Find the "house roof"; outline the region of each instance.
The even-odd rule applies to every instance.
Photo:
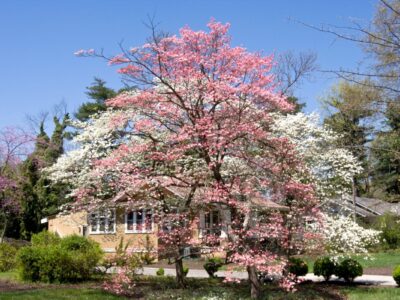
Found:
[[[270,200],[266,198],[258,196],[255,196],[250,199],[251,206],[263,209],[278,210],[288,210],[288,207],[281,205]],[[187,197],[190,192],[190,187],[185,187],[170,185],[170,186],[163,187],[169,192],[174,195],[178,196],[178,197],[183,199],[187,198]],[[114,202],[119,202],[126,201],[129,197],[124,190],[115,196],[112,200]],[[203,188],[198,188],[194,196],[194,200],[201,200],[202,196],[205,191]]]
[[[257,207],[275,210],[280,210],[285,211],[290,209],[286,206],[281,205],[270,200],[265,198],[259,197],[254,197],[249,201],[253,204],[252,205]]]
[[[356,207],[355,208],[357,214],[363,217],[376,216],[382,215],[386,213],[392,213],[400,216],[400,203],[391,203],[378,199],[374,198],[356,197],[355,200]],[[347,195],[340,199],[333,199],[330,201],[332,206],[338,206],[347,210],[350,212],[354,210],[353,204],[353,200],[351,195]]]

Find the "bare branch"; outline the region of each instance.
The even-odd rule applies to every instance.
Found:
[[[290,51],[282,54],[278,56],[277,63],[274,71],[276,78],[280,85],[281,89],[281,93],[287,95],[292,95],[294,87],[299,85],[305,80],[310,78],[312,74],[317,68],[316,64],[317,56],[314,52],[301,52],[297,55]]]

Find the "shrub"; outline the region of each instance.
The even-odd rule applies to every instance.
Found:
[[[143,266],[143,262],[141,258],[141,255],[133,253],[129,253],[128,249],[129,243],[124,244],[123,238],[121,238],[119,244],[115,249],[115,254],[108,256],[102,261],[102,265],[105,269],[104,273],[108,273],[106,271],[112,267],[123,267],[128,268],[133,275],[135,274],[137,269],[141,269]]]
[[[156,275],[159,276],[164,276],[165,275],[165,271],[164,268],[160,268],[156,271]]]
[[[140,258],[143,263],[147,265],[153,264],[155,262],[156,258],[152,253],[153,253],[155,248],[154,244],[151,240],[149,235],[146,235],[146,238],[144,244],[144,249],[146,250],[140,253]]]
[[[189,271],[189,268],[185,266],[183,268],[183,276],[186,277]]]
[[[50,233],[41,233],[32,237],[32,246],[22,248],[18,253],[17,257],[20,267],[20,275],[23,280],[49,282],[75,282],[89,279],[94,274],[95,268],[102,257],[103,253],[98,244],[84,237],[73,235],[62,239]]]
[[[396,267],[393,271],[393,277],[395,281],[398,284],[396,285],[400,285],[400,265]]]
[[[331,276],[335,274],[337,266],[337,264],[332,258],[328,257],[319,257],[314,263],[314,274],[318,276],[323,276],[326,282],[327,281],[329,280]]]
[[[288,264],[288,272],[295,275],[296,277],[301,276],[305,276],[308,272],[308,266],[306,262],[298,258],[290,258]]]
[[[343,278],[346,282],[351,282],[353,281],[355,277],[360,276],[363,274],[363,269],[360,263],[353,259],[345,259],[345,260],[341,262],[339,266],[338,265],[337,270],[335,273],[339,278]]]
[[[32,247],[33,246],[47,246],[54,245],[58,244],[61,240],[61,238],[55,234],[47,231],[43,231],[39,233],[32,235],[31,240]]]
[[[153,264],[155,262],[156,258],[156,257],[149,252],[143,252],[140,254],[140,258],[143,263],[147,265]]]
[[[216,277],[215,274],[223,264],[223,260],[222,259],[217,257],[212,257],[214,258],[210,258],[203,266],[209,276],[213,278]]]
[[[381,235],[385,246],[390,249],[397,249],[400,245],[400,226],[399,217],[391,213],[387,213],[378,217],[375,222],[375,227],[382,231]]]
[[[17,249],[11,245],[6,243],[0,243],[0,272],[5,272],[14,269],[16,266],[16,257]]]

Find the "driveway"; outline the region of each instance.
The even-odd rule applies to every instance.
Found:
[[[369,285],[388,286],[396,286],[396,282],[394,280],[392,276],[376,275],[364,275],[356,278],[354,281],[356,283]],[[205,270],[195,269],[189,269],[188,277],[199,278],[207,278],[208,276]],[[229,273],[230,277],[241,279],[247,279],[248,277],[247,272],[235,271]],[[306,280],[310,280],[314,282],[321,282],[324,280],[323,277],[314,275],[313,273],[310,273],[303,277]],[[147,275],[155,275],[158,268],[144,267],[142,274]],[[165,268],[164,270],[166,276],[175,276],[175,269]],[[224,277],[228,275],[226,271],[220,271],[216,273],[218,277]],[[343,279],[337,279],[334,275],[330,281],[343,281]]]

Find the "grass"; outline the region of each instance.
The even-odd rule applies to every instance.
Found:
[[[375,299],[384,300],[396,300],[400,299],[400,288],[383,287],[379,288],[371,287],[367,288],[363,287],[348,287],[346,288],[342,288],[342,293],[347,296],[347,300],[377,300]]]
[[[368,259],[358,258],[358,261],[362,264],[364,268],[390,267],[393,268],[398,265],[400,265],[400,251],[398,250],[392,250],[392,251],[373,253],[370,255],[372,259]]]
[[[0,280],[5,281],[10,281],[14,282],[18,281],[18,272],[15,270],[11,270],[13,271],[1,272],[0,273]]]
[[[400,265],[400,250],[390,250],[374,253],[370,253],[368,257],[366,257],[363,255],[355,255],[351,257],[361,263],[364,269],[367,268],[393,268],[398,265]],[[309,272],[313,272],[313,265],[316,258],[317,257],[305,256],[300,257],[305,260],[309,267]]]
[[[145,276],[139,276],[134,290],[136,299],[161,300],[174,299],[203,300],[209,299],[218,300],[240,299],[245,300],[250,299],[249,287],[246,281],[239,284],[229,283],[224,283],[219,279],[205,278],[201,279],[191,278],[187,278],[188,289],[177,289],[174,277],[165,276],[161,277]],[[298,291],[294,293],[288,293],[284,291],[276,285],[270,284],[263,286],[264,300],[367,300],[378,299],[382,300],[389,299],[400,299],[400,288],[369,287],[328,283],[312,283],[306,282],[298,286]],[[99,284],[93,286],[83,283],[84,284],[66,285],[62,285],[50,284],[46,286],[33,285],[32,288],[18,291],[0,292],[0,300],[22,299],[32,300],[47,299],[62,300],[66,299],[89,300],[121,300],[126,298],[113,295],[104,292],[99,288]],[[0,273],[0,282],[11,278],[15,278],[15,272],[9,272],[7,273]],[[23,283],[20,288],[24,288]]]
[[[120,300],[124,298],[105,293],[100,290],[96,289],[80,288],[53,288],[51,289],[42,289],[22,291],[6,292],[2,292],[0,295],[0,300],[16,300],[20,299],[29,300],[40,300],[44,299],[59,300],[63,299],[92,300],[111,300],[118,299]]]

